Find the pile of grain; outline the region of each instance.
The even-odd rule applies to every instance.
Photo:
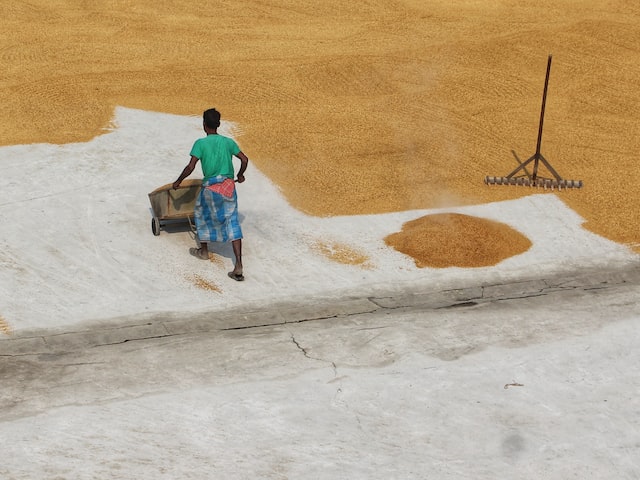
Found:
[[[395,233],[386,237],[385,242],[397,250],[414,258],[416,266],[441,268],[452,267],[481,267],[494,265],[505,259],[525,252],[532,246],[531,242],[523,235],[504,224],[485,219],[459,214],[436,214],[422,217],[404,224],[401,232]]]
[[[0,8],[3,72],[0,83],[2,145],[37,142],[65,143],[89,140],[109,125],[115,105],[180,114],[198,115],[211,105],[220,108],[224,118],[241,123],[244,136],[239,141],[244,151],[277,184],[295,207],[318,216],[375,213],[505,200],[533,193],[526,189],[484,187],[484,175],[506,175],[517,165],[511,151],[524,160],[534,153],[547,54],[554,54],[542,152],[563,177],[585,181],[583,191],[562,193],[563,200],[585,218],[587,229],[640,251],[640,174],[636,157],[640,147],[640,88],[639,46],[640,4],[634,0],[556,2],[515,0],[492,2],[433,0],[372,0],[367,2],[276,0],[241,0],[208,10],[193,2],[123,1],[77,2],[34,0],[27,2],[4,2]],[[176,175],[184,165],[176,158]],[[459,251],[442,253],[457,258]]]

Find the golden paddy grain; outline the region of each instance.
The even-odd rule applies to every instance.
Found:
[[[188,278],[195,286],[201,289],[218,293],[222,293],[221,288],[216,284],[212,282],[197,274],[194,274]]]
[[[387,236],[384,241],[390,246],[401,252],[414,258],[416,266],[441,268],[452,267],[481,267],[494,265],[508,258],[525,252],[532,246],[531,242],[523,235],[507,225],[486,219],[451,213],[425,216],[405,223],[400,232]]]
[[[209,261],[215,265],[221,268],[221,269],[224,268],[225,264],[224,258],[211,252],[209,252]]]
[[[12,330],[10,326],[6,320],[1,316],[0,317],[0,333],[6,335],[10,335],[12,334]]]
[[[317,240],[312,243],[312,249],[318,253],[332,261],[343,264],[358,266],[364,269],[372,269],[373,266],[368,255],[357,248],[348,245],[342,242],[329,242],[322,240]]]
[[[636,164],[640,143],[640,61],[640,3],[634,0],[590,1],[530,1],[369,0],[365,2],[278,0],[240,0],[225,4],[158,0],[82,2],[33,0],[0,4],[0,56],[4,65],[0,83],[2,145],[41,142],[64,143],[90,140],[111,124],[114,106],[197,116],[211,105],[242,126],[241,147],[296,208],[316,216],[367,214],[508,200],[537,192],[525,188],[487,187],[481,182],[485,175],[505,175],[517,166],[512,150],[522,160],[534,154],[547,55],[554,54],[541,152],[564,178],[584,180],[584,189],[557,194],[585,220],[584,228],[640,251],[640,170]],[[453,251],[457,243],[449,240],[441,254],[453,260],[468,253]],[[184,164],[187,153],[176,161],[176,172],[166,172],[170,182]],[[513,239],[501,237],[506,255]]]

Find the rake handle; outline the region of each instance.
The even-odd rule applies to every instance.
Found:
[[[547,93],[552,59],[552,55],[548,55],[548,60],[543,93],[542,103],[540,116],[539,127],[535,158],[536,156],[536,161],[534,165],[533,179],[535,180],[537,173],[537,169],[538,165],[537,158],[540,156],[543,127]]]

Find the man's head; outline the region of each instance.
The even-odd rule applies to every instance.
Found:
[[[220,120],[221,116],[219,112],[214,108],[204,111],[203,116],[203,120],[204,126],[210,129],[214,130],[218,128],[220,124]]]

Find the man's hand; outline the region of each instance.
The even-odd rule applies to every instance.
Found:
[[[241,150],[236,156],[240,159],[241,163],[240,169],[239,170],[237,174],[237,180],[235,180],[239,183],[243,183],[245,181],[244,174],[245,171],[248,165],[248,158]]]
[[[190,161],[187,165],[183,170],[183,171],[178,178],[173,184],[173,190],[177,189],[180,185],[182,181],[192,173],[199,159],[192,155]]]

